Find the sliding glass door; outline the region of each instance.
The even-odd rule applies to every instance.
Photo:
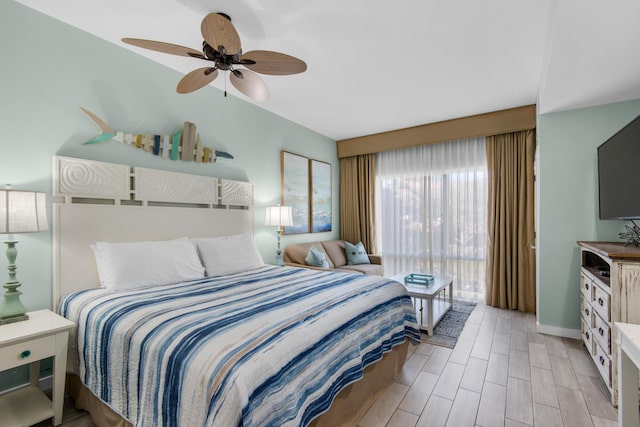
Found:
[[[484,294],[487,228],[487,176],[484,138],[431,145],[379,154],[377,173],[377,213],[378,237],[386,275],[417,272],[452,276],[454,280],[454,296],[475,299]]]

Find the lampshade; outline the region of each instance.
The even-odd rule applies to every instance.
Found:
[[[288,206],[271,206],[266,208],[265,225],[268,226],[289,226],[293,225],[292,216],[292,208]]]
[[[48,229],[46,202],[46,194],[41,192],[10,190],[0,190],[0,234],[18,233],[22,233],[42,231]]]

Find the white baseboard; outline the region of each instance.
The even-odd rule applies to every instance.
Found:
[[[563,337],[581,340],[582,339],[580,330],[557,327],[556,326],[544,325],[537,323],[536,329],[538,333]]]
[[[52,390],[53,386],[52,379],[52,375],[40,378],[39,385],[40,390],[45,391]],[[9,389],[3,390],[0,394],[5,394],[29,386],[29,383],[24,383]]]

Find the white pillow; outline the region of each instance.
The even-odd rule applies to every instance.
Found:
[[[111,290],[128,290],[175,283],[204,278],[204,268],[192,243],[186,237],[174,240],[113,243],[99,242],[91,246],[94,252],[101,286]]]
[[[207,277],[235,273],[257,268],[263,266],[264,263],[258,251],[251,233],[243,233],[229,236],[192,239],[197,246],[201,261],[204,265]]]

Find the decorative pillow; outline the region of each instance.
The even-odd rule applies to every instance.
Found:
[[[161,241],[126,242],[120,243],[97,242],[90,247],[94,252],[101,286],[111,290],[129,290],[176,283],[204,278],[204,268],[192,243],[186,237],[173,240]]]
[[[354,245],[346,241],[345,242],[345,251],[347,259],[347,265],[370,264],[370,261],[362,242],[357,243],[359,244]]]
[[[264,263],[257,249],[254,239],[250,233],[240,234],[220,237],[200,238],[192,239],[197,246],[200,257],[204,265],[207,277],[219,275],[230,274],[257,268],[263,266]]]
[[[307,255],[305,259],[306,264],[312,266],[326,268],[330,267],[325,254],[313,246],[311,246]]]

